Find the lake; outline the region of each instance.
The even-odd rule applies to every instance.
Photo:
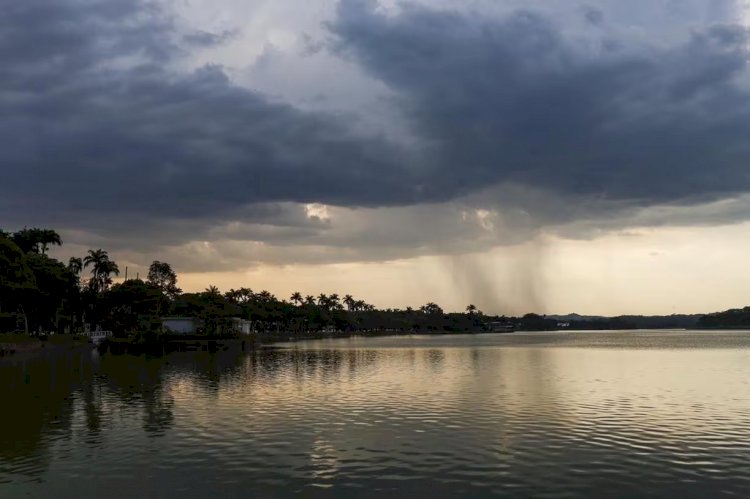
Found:
[[[750,484],[750,332],[637,332],[536,333],[362,338],[311,341],[274,345],[254,351],[185,352],[152,358],[79,351],[0,359],[0,497],[290,497],[371,497],[606,496],[747,495]]]

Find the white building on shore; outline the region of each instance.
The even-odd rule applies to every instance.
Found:
[[[163,328],[175,334],[197,334],[198,328],[202,326],[202,321],[192,317],[165,317],[161,319]]]
[[[203,321],[197,318],[191,317],[165,317],[161,319],[163,328],[175,334],[182,334],[186,335],[193,334],[198,334],[203,325]],[[252,332],[252,325],[251,321],[235,317],[231,318],[232,326],[232,330],[237,333],[247,335]]]

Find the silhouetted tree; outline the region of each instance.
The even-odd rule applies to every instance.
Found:
[[[45,254],[50,245],[62,245],[62,241],[58,233],[53,230],[48,229],[30,228],[25,228],[13,234],[12,239],[15,244],[25,253],[31,252]]]
[[[357,302],[356,301],[351,294],[346,294],[343,301],[344,304],[350,312],[356,310],[356,306]]]
[[[150,266],[146,282],[151,285],[161,290],[169,299],[173,299],[182,292],[177,286],[177,275],[167,262],[154,261]]]
[[[47,251],[50,245],[62,246],[62,241],[58,233],[53,230],[47,229],[42,229],[39,234],[39,238],[38,242],[39,246],[39,249],[42,254],[46,254]]]
[[[119,276],[119,268],[115,262],[110,259],[108,253],[100,248],[96,250],[89,250],[88,255],[84,258],[83,263],[84,268],[92,267],[91,273],[92,277],[89,283],[90,288],[96,293],[106,291],[112,283],[112,275]]]
[[[431,315],[443,314],[443,309],[433,302],[429,302],[421,307],[420,306],[420,311],[426,314]]]
[[[68,268],[71,273],[77,277],[79,277],[83,269],[83,259],[76,257],[71,257],[68,264]]]
[[[233,303],[238,304],[245,304],[249,303],[253,300],[254,294],[252,289],[243,287],[237,290],[233,289],[225,293],[225,297]]]
[[[160,317],[165,297],[163,290],[156,285],[137,279],[131,279],[115,285],[107,292],[103,299],[107,312],[103,322],[106,328],[111,330],[118,334],[133,335],[143,341],[155,340],[161,325]]]
[[[0,314],[5,318],[10,320],[9,328],[15,328],[15,317],[18,312],[23,319],[25,332],[29,334],[29,320],[27,310],[28,305],[34,298],[37,288],[34,274],[28,264],[23,251],[15,242],[5,236],[0,236]]]

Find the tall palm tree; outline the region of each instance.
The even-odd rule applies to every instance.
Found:
[[[83,261],[83,268],[87,268],[90,264],[92,267],[92,278],[90,282],[93,289],[97,292],[106,291],[112,282],[111,275],[119,276],[119,268],[115,262],[110,259],[108,253],[101,249],[97,250],[90,250]]]
[[[58,233],[53,230],[47,229],[39,229],[38,232],[38,246],[41,253],[45,255],[50,245],[62,246],[62,241]]]
[[[340,299],[338,294],[334,293],[329,296],[329,305],[331,309],[337,309],[337,310],[341,308]]]
[[[347,308],[350,312],[356,310],[355,306],[357,302],[356,302],[351,294],[348,294],[344,297],[343,301]]]
[[[477,310],[477,306],[473,304],[471,304],[467,306],[466,309],[467,314],[471,316],[475,314]]]
[[[112,283],[112,275],[119,276],[119,268],[115,262],[110,260],[105,261],[107,262],[103,262],[98,271],[101,285],[101,289],[106,291]]]
[[[204,290],[204,293],[209,295],[216,296],[220,296],[221,294],[219,288],[213,285],[210,285],[209,287]]]
[[[304,301],[302,295],[299,291],[295,291],[290,297],[290,301],[293,303],[298,304],[296,305],[301,306]]]
[[[87,255],[83,258],[84,269],[91,265],[93,266],[92,272],[94,271],[97,265],[104,261],[109,259],[108,254],[105,250],[101,249],[96,250],[89,250]]]

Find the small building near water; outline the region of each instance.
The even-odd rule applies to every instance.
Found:
[[[178,334],[196,334],[202,322],[197,319],[192,317],[165,317],[161,319],[163,328],[168,330],[173,333]]]
[[[252,331],[252,321],[236,318],[232,318],[232,325],[234,332],[241,334],[249,335]]]
[[[203,320],[192,317],[165,317],[161,319],[163,328],[174,334],[182,334],[186,335],[199,334],[204,325]],[[235,333],[249,335],[252,331],[252,321],[234,317],[230,319],[230,325],[231,331]]]

